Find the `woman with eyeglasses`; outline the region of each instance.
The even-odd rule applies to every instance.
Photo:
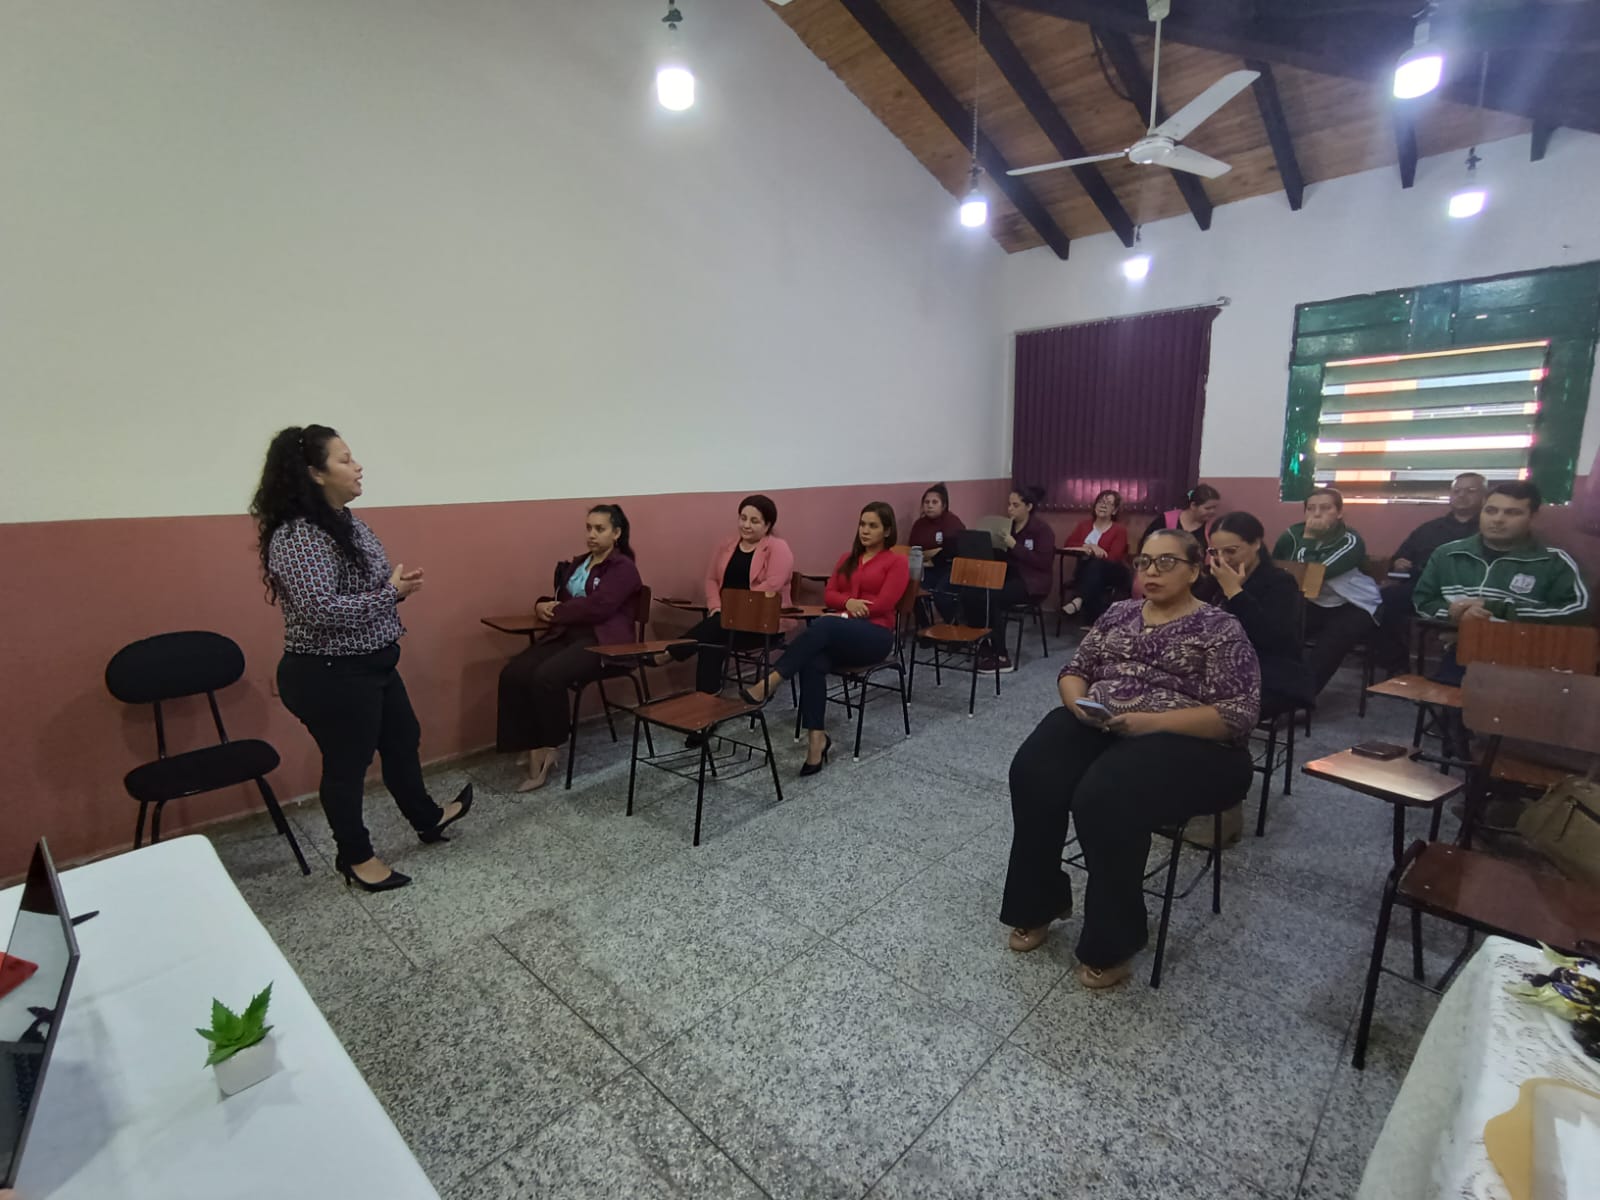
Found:
[[[1300,630],[1303,599],[1297,580],[1274,563],[1264,545],[1265,530],[1260,521],[1247,512],[1232,512],[1219,519],[1213,526],[1209,553],[1211,573],[1221,593],[1220,605],[1239,621],[1258,656],[1262,677],[1262,715],[1268,716],[1285,711],[1293,705],[1313,702],[1316,692],[1312,675],[1304,660]]]
[[[1093,990],[1115,986],[1129,978],[1132,958],[1149,940],[1142,881],[1153,829],[1223,811],[1240,801],[1251,781],[1251,760],[1245,742],[1258,717],[1261,681],[1256,655],[1236,618],[1195,598],[1191,590],[1201,573],[1202,552],[1196,539],[1184,531],[1161,530],[1148,535],[1132,565],[1143,583],[1144,599],[1115,603],[1086,635],[1057,682],[1063,705],[1046,717],[1020,747],[1009,769],[1014,833],[1000,919],[1012,928],[1009,947],[1024,953],[1044,944],[1050,923],[1072,915],[1072,893],[1060,860],[1070,825],[1075,826],[1088,875],[1082,926],[1076,949],[1079,983]]]
[[[1067,548],[1081,548],[1083,552],[1077,564],[1072,582],[1077,594],[1063,606],[1062,611],[1070,616],[1082,611],[1091,625],[1106,609],[1108,596],[1115,587],[1128,585],[1129,576],[1125,561],[1128,548],[1127,530],[1117,522],[1123,499],[1115,489],[1105,489],[1096,497],[1092,506],[1092,517],[1081,522],[1072,529],[1065,544]]]

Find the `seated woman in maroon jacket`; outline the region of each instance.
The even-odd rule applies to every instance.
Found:
[[[1007,566],[1004,587],[998,591],[966,587],[957,590],[966,624],[976,626],[987,624],[991,630],[991,650],[979,658],[977,666],[980,671],[1012,671],[1014,667],[1006,651],[1004,634],[1007,614],[1010,608],[1029,599],[1042,600],[1050,592],[1056,545],[1054,531],[1035,510],[1044,497],[1044,489],[1036,485],[1018,484],[1009,495],[1007,509],[1012,526],[1003,539]]]
[[[1092,624],[1106,609],[1111,591],[1120,585],[1127,588],[1130,578],[1126,564],[1128,541],[1127,530],[1116,522],[1122,503],[1121,495],[1111,488],[1099,493],[1092,506],[1092,517],[1081,522],[1072,529],[1065,543],[1066,547],[1082,547],[1084,552],[1078,561],[1073,579],[1076,595],[1064,605],[1062,611],[1069,616],[1083,610],[1087,624]]]
[[[825,588],[825,606],[843,614],[820,617],[794,639],[767,677],[743,696],[752,703],[764,702],[783,681],[799,675],[802,725],[809,733],[808,753],[800,774],[809,777],[822,769],[832,743],[825,733],[828,673],[836,667],[866,666],[886,658],[893,650],[897,607],[910,583],[907,557],[893,552],[897,535],[895,513],[890,505],[872,501],[861,510],[856,538],[850,551],[840,559]]]
[[[524,792],[544,786],[556,761],[558,748],[570,737],[569,686],[599,678],[604,662],[587,647],[627,643],[635,641],[635,609],[642,584],[629,541],[629,522],[620,505],[600,504],[589,510],[586,525],[587,553],[556,567],[556,597],[541,600],[535,608],[539,617],[549,623],[549,631],[503,667],[499,682],[497,749],[503,752],[527,752],[528,776],[516,789]]]
[[[950,561],[953,557],[956,535],[965,529],[963,522],[950,511],[947,486],[942,482],[931,486],[924,492],[921,502],[921,514],[913,524],[906,544],[922,548],[924,565],[921,587],[930,594],[937,609],[947,620],[955,611],[954,595],[949,588]]]

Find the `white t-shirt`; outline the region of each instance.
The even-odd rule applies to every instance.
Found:
[[[1092,528],[1088,535],[1084,539],[1084,545],[1098,545],[1103,532],[1106,531],[1096,528]]]

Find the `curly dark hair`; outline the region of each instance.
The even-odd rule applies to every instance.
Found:
[[[349,512],[332,508],[321,487],[311,477],[309,470],[326,468],[329,443],[340,436],[335,429],[325,425],[289,426],[274,436],[267,450],[261,478],[249,510],[258,526],[258,554],[269,603],[277,604],[281,592],[269,566],[270,543],[277,528],[299,517],[327,533],[344,556],[358,571],[365,567],[365,557],[356,542]]]

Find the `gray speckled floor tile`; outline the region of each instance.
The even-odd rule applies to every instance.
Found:
[[[818,935],[757,901],[722,877],[699,870],[692,861],[666,864],[641,875],[632,875],[500,933],[500,942],[626,1056],[637,1060],[815,944]]]
[[[1091,1196],[1099,1200],[1146,1200],[1157,1197],[1186,1197],[1190,1200],[1264,1200],[1264,1194],[1105,1096],[1082,1090],[1073,1080],[1013,1045],[999,1052],[871,1192],[873,1200],[1051,1200],[1066,1196]]]
[[[630,1072],[583,1100],[523,1144],[449,1191],[447,1200],[549,1200],[561,1197],[611,1197],[620,1200],[761,1200],[762,1192],[636,1072]]]
[[[848,824],[865,831],[883,843],[934,861],[965,845],[1001,818],[1010,819],[1009,800],[1005,787],[959,783],[904,763],[883,760],[845,767],[842,783],[849,801],[838,806],[838,815]]]
[[[1376,1042],[1369,1046],[1366,1068],[1359,1072],[1350,1065],[1349,1056],[1353,1046],[1353,1032],[1343,1049],[1332,1090],[1319,1125],[1299,1194],[1306,1200],[1348,1200],[1356,1194],[1366,1163],[1409,1067],[1411,1050],[1401,1051]]]
[[[998,1045],[998,1040],[830,945],[823,944],[691,1030],[640,1066],[644,1073],[767,1192],[774,1197],[859,1197],[885,1172]]]
[[[839,931],[831,939],[906,984],[959,1011],[975,1023],[1002,1035],[1011,1031],[1076,962],[1070,951],[1077,924],[1068,921],[1042,948],[1022,955],[1006,948],[1007,928],[999,922],[1000,885],[976,882],[938,865],[914,878]]]
[[[404,987],[371,990],[330,1016],[332,1025],[431,1179],[446,1184],[484,1166],[628,1068],[628,1063],[491,940],[460,944],[451,968],[415,974]]]
[[[1071,975],[1054,989],[1011,1039],[1091,1088],[1102,1089],[1129,1110],[1156,1121],[1271,1194],[1290,1194],[1300,1174],[1343,1038],[1301,1018],[1268,999],[1203,976],[1198,958],[1164,980],[1160,991],[1134,983],[1099,995],[1084,990]]]

